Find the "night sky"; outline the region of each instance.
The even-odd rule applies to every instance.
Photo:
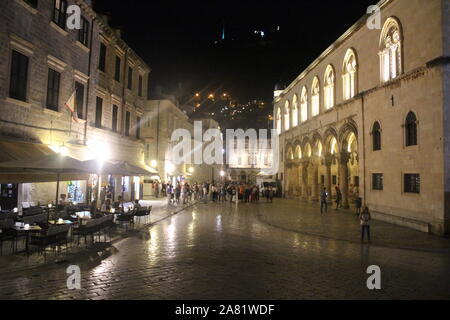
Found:
[[[110,15],[110,25],[122,28],[122,37],[152,68],[152,88],[163,87],[164,92],[170,94],[179,88],[189,95],[195,92],[229,92],[233,97],[242,101],[249,99],[272,99],[274,85],[281,81],[288,85],[319,55],[363,15],[371,4],[376,4],[377,0],[316,1],[282,1],[250,0],[196,1],[174,2],[170,0],[95,0],[95,11]],[[256,30],[265,32],[264,38],[254,32]],[[221,41],[223,29],[225,27],[225,40]]]

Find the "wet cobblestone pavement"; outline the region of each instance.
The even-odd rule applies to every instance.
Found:
[[[390,247],[364,244],[302,233],[293,222],[289,231],[285,224],[299,215],[308,214],[308,209],[286,200],[278,200],[274,204],[240,205],[228,204],[200,204],[115,244],[116,251],[103,261],[84,263],[80,265],[82,273],[81,291],[69,291],[66,286],[66,263],[21,272],[0,274],[0,298],[5,299],[263,299],[450,299],[450,257],[449,253],[397,249]],[[377,265],[381,267],[382,291],[369,291],[366,285],[367,277],[366,270],[369,265]],[[263,218],[278,215],[283,222],[282,226],[269,225]],[[400,235],[410,236],[410,230],[398,227],[388,226]],[[345,219],[340,225],[332,228],[345,228],[347,223]],[[339,223],[334,217],[328,223]]]

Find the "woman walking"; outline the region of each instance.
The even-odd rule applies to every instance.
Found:
[[[360,215],[359,220],[360,218],[361,230],[361,240],[364,241],[365,235],[367,233],[369,243],[370,241],[370,225],[371,217],[370,212],[368,207],[365,207],[365,208],[361,214]]]

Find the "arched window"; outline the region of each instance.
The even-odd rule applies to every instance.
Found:
[[[381,150],[381,127],[379,123],[380,122],[375,122],[373,126],[372,132],[373,144],[373,151],[376,151]]]
[[[296,93],[293,98],[292,109],[292,126],[293,128],[298,126],[298,99]]]
[[[285,131],[288,131],[290,128],[290,105],[289,101],[286,101],[285,106],[285,114],[284,118],[285,120]]]
[[[389,18],[384,25],[380,40],[380,50],[379,54],[380,58],[381,78],[381,82],[386,82],[396,78],[402,73],[402,37],[401,28],[399,22],[394,18]]]
[[[280,134],[281,134],[282,125],[281,114],[281,110],[282,109],[278,108],[276,118],[276,123],[277,133]]]
[[[333,107],[334,107],[335,93],[335,75],[333,67],[329,65],[326,70],[325,74],[324,83],[324,101],[325,109],[327,110]]]
[[[320,110],[320,86],[318,77],[315,77],[312,84],[311,95],[312,95],[311,102],[311,111],[312,117],[316,116],[319,114]]]
[[[351,49],[349,49],[346,54],[344,61],[343,70],[343,94],[344,100],[352,99],[356,94],[357,68],[358,66],[355,52]]]
[[[304,122],[308,120],[308,95],[307,88],[305,87],[303,87],[301,97],[301,122]]]
[[[409,112],[406,118],[405,127],[406,146],[414,146],[418,144],[417,133],[417,118],[414,112]]]

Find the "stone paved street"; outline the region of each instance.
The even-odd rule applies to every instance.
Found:
[[[96,265],[82,263],[82,290],[70,292],[66,287],[66,263],[14,273],[0,273],[0,298],[5,299],[351,299],[450,299],[450,260],[448,240],[433,237],[406,229],[375,222],[373,245],[358,243],[357,221],[352,216],[345,213],[330,213],[329,217],[320,217],[315,208],[302,205],[294,201],[276,199],[274,204],[218,204],[199,204],[157,224],[145,231],[115,244],[117,252]],[[382,291],[369,291],[366,286],[366,267],[376,264],[382,268]],[[403,237],[414,239],[421,250],[401,249],[406,243],[396,241]],[[397,234],[384,241],[378,239],[386,233]],[[422,250],[429,243],[436,245],[431,252]]]

